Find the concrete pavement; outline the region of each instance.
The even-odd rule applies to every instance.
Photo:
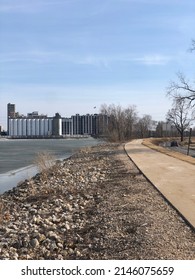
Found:
[[[188,163],[153,150],[143,145],[142,144],[142,140],[134,140],[125,145],[125,149],[127,153],[140,170],[149,180],[163,195],[180,213],[189,224],[195,229],[195,165],[193,165]]]

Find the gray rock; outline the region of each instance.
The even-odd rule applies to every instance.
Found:
[[[68,222],[66,222],[65,225],[66,230],[70,230],[70,226]]]
[[[35,248],[39,246],[39,242],[37,238],[33,238],[30,242],[30,245],[34,248]]]
[[[65,206],[66,211],[72,212],[72,207],[68,202]]]
[[[65,218],[66,221],[71,222],[72,222],[72,215],[67,215]]]
[[[57,244],[58,248],[63,249],[63,244],[58,242]]]
[[[74,254],[74,251],[71,247],[70,249],[69,247],[68,252],[70,255]]]
[[[36,215],[38,211],[37,210],[37,209],[31,208],[29,211],[30,213],[34,215],[35,213]]]
[[[50,243],[50,250],[51,252],[57,250],[58,249],[58,245],[57,247],[56,242],[55,243],[54,241]]]
[[[47,235],[47,237],[51,240],[56,240],[54,241],[60,242],[61,240],[61,239],[55,232],[51,231],[49,231]]]

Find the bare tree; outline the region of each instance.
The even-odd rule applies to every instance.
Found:
[[[163,122],[161,121],[159,122],[158,123],[156,129],[156,137],[163,137]]]
[[[177,74],[179,82],[174,82],[172,81],[167,89],[167,94],[177,100],[184,100],[188,101],[189,105],[193,107],[194,105],[195,107],[195,86],[192,86],[190,83],[182,73],[179,73]]]
[[[137,121],[138,117],[136,107],[135,105],[131,105],[133,106],[129,106],[124,110],[125,120],[125,139],[129,139],[133,138],[134,131],[134,127]]]
[[[152,117],[149,115],[145,115],[141,118],[140,118],[137,124],[137,132],[139,137],[144,138],[148,137],[149,135],[149,129],[152,122]]]
[[[167,89],[167,94],[172,97],[178,100],[187,100],[190,106],[194,107],[195,105],[195,85],[191,85],[189,81],[186,78],[180,71],[177,75],[178,79],[178,81],[176,82],[172,81]],[[190,51],[195,51],[195,40],[192,40]]]
[[[136,106],[128,106],[127,108],[123,108],[119,105],[117,106],[113,104],[108,106],[104,104],[101,106],[100,113],[103,114],[108,115],[109,119],[107,130],[107,135],[110,141],[123,141],[131,138],[133,133],[133,127],[136,122],[137,118]]]
[[[172,109],[169,110],[166,117],[168,122],[173,125],[174,125],[178,132],[179,132],[181,140],[182,142],[184,139],[184,133],[189,127],[192,120],[192,116],[190,113],[190,107],[189,102],[186,101],[186,99],[178,98],[174,98],[173,101],[173,105]]]

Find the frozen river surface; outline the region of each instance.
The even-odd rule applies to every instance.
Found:
[[[15,186],[20,182],[33,176],[38,172],[36,167],[34,166],[34,162],[38,153],[43,152],[47,152],[52,155],[58,159],[62,159],[67,158],[76,152],[83,147],[96,145],[99,141],[92,138],[83,138],[79,139],[53,139],[31,140],[16,140],[0,139],[0,193],[2,193],[9,189],[13,188]]]

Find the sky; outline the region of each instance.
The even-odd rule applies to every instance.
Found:
[[[135,105],[140,117],[149,113],[155,121],[164,120],[167,112],[171,106],[171,101],[166,95],[166,89],[172,80],[177,81],[177,72],[183,72],[192,82],[194,77],[195,53],[190,52],[191,43],[195,36],[195,0],[72,0],[0,0],[0,123],[6,130],[7,103],[14,103],[18,112],[25,115],[30,112],[35,111],[52,117],[57,111],[64,117],[69,117],[74,114],[98,113],[102,104],[113,104],[125,107]]]

